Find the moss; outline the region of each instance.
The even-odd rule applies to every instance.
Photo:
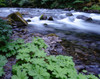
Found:
[[[17,22],[17,26],[21,26],[19,25],[25,26],[28,24],[23,18],[21,14],[22,13],[16,12],[14,13],[13,13],[9,15],[8,15],[7,19],[8,17],[8,21],[9,19],[11,23],[12,21],[10,20],[13,20],[16,24]],[[20,23],[21,24],[19,24],[19,23]]]
[[[52,33],[47,35],[50,36],[54,36],[58,37],[56,34]]]
[[[47,18],[47,16],[43,14],[40,16],[40,20],[46,20]]]

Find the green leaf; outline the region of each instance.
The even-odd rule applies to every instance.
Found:
[[[3,67],[0,67],[0,75],[1,77],[4,73]]]
[[[17,70],[17,75],[13,75],[12,78],[13,79],[28,79],[27,75],[25,71]]]
[[[29,71],[29,75],[32,76],[33,76],[34,79],[50,79],[50,75],[47,71],[47,70],[39,66],[35,66],[37,67],[34,67],[34,69]]]

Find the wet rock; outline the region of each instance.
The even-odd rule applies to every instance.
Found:
[[[75,48],[75,52],[82,53],[83,51],[77,48]]]
[[[5,79],[11,79],[11,76],[13,75],[9,74],[5,76]]]
[[[80,19],[87,21],[91,21],[92,19],[93,18],[89,17],[83,15],[79,15],[75,18]]]
[[[48,47],[45,51],[47,52],[47,55],[65,55],[66,53],[64,50],[63,46],[60,44],[61,40],[57,35],[53,34],[50,34],[42,37],[47,45],[48,45]]]
[[[74,15],[70,12],[68,12],[67,11],[66,16],[72,16]]]
[[[71,8],[64,8],[65,11],[69,11],[73,9]]]
[[[18,26],[17,25],[13,19],[9,18],[8,20],[7,18],[7,23],[10,25],[14,26]]]
[[[40,20],[47,20],[47,16],[43,14],[40,16]]]
[[[8,18],[7,16],[9,22],[12,24],[14,22],[16,24],[18,25],[16,26],[27,26],[28,24],[23,18],[21,14],[22,13],[16,12],[14,13],[13,13],[9,15],[8,14]]]
[[[99,74],[100,74],[100,66],[96,65],[90,65],[86,66],[86,68],[88,71],[89,72],[96,75]]]
[[[38,33],[37,33],[32,34],[36,37],[42,37],[42,34]]]
[[[48,24],[46,23],[42,24],[45,26],[48,26]]]
[[[53,36],[58,37],[56,34],[52,33],[51,33],[46,36]]]
[[[48,20],[53,21],[54,20],[52,16],[51,15],[48,19]]]
[[[79,72],[85,69],[86,68],[82,65],[78,65],[74,67],[79,71]]]
[[[8,61],[4,67],[5,75],[1,78],[0,79],[11,79],[12,73],[12,66],[16,63],[17,59],[16,61],[15,57],[12,57],[8,58]]]
[[[66,34],[67,35],[71,35],[73,33],[70,31],[66,31],[65,35]]]
[[[29,20],[28,18],[27,22],[31,22],[30,18]]]
[[[91,13],[100,13],[100,11],[98,10],[84,10],[84,12]]]

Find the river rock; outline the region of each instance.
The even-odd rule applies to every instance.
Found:
[[[29,19],[25,21],[30,22],[31,22],[31,19]]]
[[[74,67],[79,71],[81,71],[85,69],[86,68],[82,65],[78,65]]]
[[[48,20],[53,21],[53,17],[51,15],[48,19]]]
[[[69,11],[73,9],[71,8],[64,8],[65,11]]]
[[[14,23],[18,26],[27,26],[28,24],[23,18],[21,13],[17,12],[15,12],[9,15],[7,16],[9,17],[7,17],[10,24]]]
[[[91,21],[92,19],[93,18],[89,17],[83,15],[79,15],[75,18],[80,19],[87,21]]]
[[[40,16],[40,20],[47,20],[47,16],[43,14]]]
[[[74,15],[70,12],[68,12],[67,11],[66,16],[72,16]]]

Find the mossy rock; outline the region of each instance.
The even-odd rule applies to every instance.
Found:
[[[58,37],[56,34],[52,33],[47,35],[48,36],[53,36]]]
[[[9,15],[8,15],[7,19],[8,17],[8,21],[9,21],[12,22],[10,23],[15,22],[17,26],[27,26],[28,24],[23,18],[20,12],[17,12],[13,13]],[[11,20],[12,20],[13,21],[11,21]]]
[[[12,25],[17,25],[13,19],[9,18],[8,17],[7,22],[8,24],[14,26]]]
[[[47,16],[43,14],[40,16],[40,20],[47,20]]]

